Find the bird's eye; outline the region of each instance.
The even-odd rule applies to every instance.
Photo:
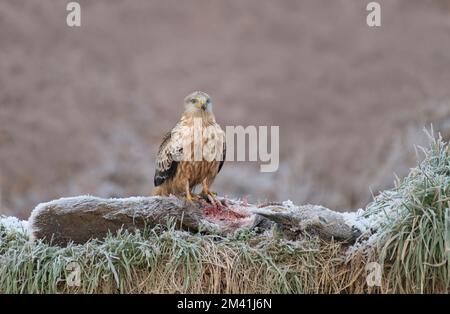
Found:
[[[194,98],[189,101],[193,104],[194,104],[198,101]]]

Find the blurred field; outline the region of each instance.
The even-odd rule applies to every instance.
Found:
[[[0,212],[26,217],[37,203],[63,196],[90,194],[106,197],[113,196],[146,195],[152,190],[154,156],[163,134],[173,126],[181,114],[183,96],[194,90],[204,90],[212,96],[217,119],[223,125],[280,125],[281,166],[277,173],[260,174],[257,165],[246,163],[227,163],[213,188],[220,193],[257,201],[290,199],[297,203],[318,203],[331,208],[350,209],[365,205],[372,193],[392,185],[394,171],[401,177],[415,162],[414,145],[424,142],[421,127],[430,123],[450,139],[450,1],[382,1],[382,28],[371,30],[365,23],[367,1],[340,0],[280,1],[258,0],[209,1],[195,0],[184,1],[166,0],[80,1],[82,8],[82,28],[66,27],[66,1],[0,0]]]

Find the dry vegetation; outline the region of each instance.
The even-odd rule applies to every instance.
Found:
[[[266,233],[259,235],[253,232],[239,232],[228,237],[194,234],[178,231],[170,224],[135,234],[124,232],[109,236],[103,241],[91,241],[83,245],[53,246],[40,241],[29,243],[27,232],[19,228],[12,228],[0,223],[0,293],[101,292],[135,293],[139,292],[234,293],[395,293],[450,293],[450,262],[448,249],[450,238],[448,213],[450,196],[450,153],[448,145],[439,139],[431,139],[430,147],[424,151],[424,160],[403,179],[398,181],[395,188],[383,192],[370,203],[360,217],[361,221],[371,222],[369,227],[356,244],[350,246],[337,242],[325,242],[309,236],[297,241],[287,241]],[[383,268],[381,287],[367,287],[365,265],[371,261],[380,263]],[[74,260],[81,268],[81,287],[68,287],[64,281],[68,274],[67,265]]]

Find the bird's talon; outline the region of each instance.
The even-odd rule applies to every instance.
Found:
[[[197,196],[199,195],[194,195],[190,194],[190,195],[185,198],[187,198],[189,202],[193,203],[194,201],[198,201],[197,202],[201,200],[201,197]]]
[[[216,201],[214,197],[210,194],[207,194],[207,198],[211,204],[216,205]]]
[[[214,205],[217,205],[218,201],[219,203],[221,202],[216,199],[217,193],[209,191],[207,192],[203,192],[201,193],[201,197],[210,203]]]

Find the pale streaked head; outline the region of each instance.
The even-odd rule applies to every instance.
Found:
[[[191,112],[196,112],[194,111],[212,113],[212,102],[210,96],[204,92],[198,91],[196,91],[185,97],[184,102],[185,110]]]

